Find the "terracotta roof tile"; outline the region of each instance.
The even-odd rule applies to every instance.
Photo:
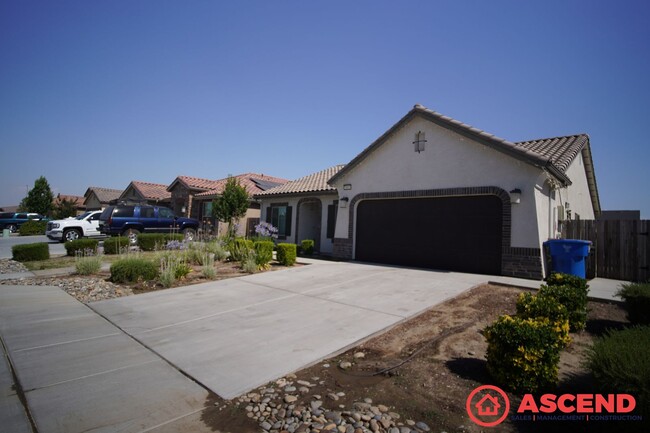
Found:
[[[131,184],[145,199],[158,200],[166,200],[171,198],[171,193],[167,189],[167,185],[163,184],[159,184],[139,181],[132,181]]]
[[[107,203],[113,200],[117,200],[123,192],[122,190],[105,188],[99,187],[89,187],[85,193],[84,197],[88,197],[91,192],[94,192],[98,199],[102,203]]]
[[[255,173],[245,173],[234,176],[247,191],[252,196],[261,193],[270,187],[274,187],[288,182],[288,179],[281,178]],[[225,178],[214,181],[211,188],[207,191],[197,194],[196,197],[213,197],[219,195],[223,190],[227,182],[228,178]]]
[[[336,189],[328,184],[327,181],[344,167],[344,165],[336,165],[326,169],[286,183],[284,185],[278,186],[257,194],[257,196],[264,196],[290,194],[312,192],[336,191]]]
[[[68,195],[62,194],[57,194],[56,200],[57,199],[71,201],[77,206],[83,206],[84,198],[83,196]]]
[[[549,159],[549,161],[563,172],[566,172],[571,163],[581,151],[589,139],[588,135],[584,134],[558,137],[526,141],[514,143],[516,147],[522,148],[540,155]]]

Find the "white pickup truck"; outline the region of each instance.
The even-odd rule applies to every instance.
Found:
[[[50,239],[62,242],[75,240],[84,237],[99,237],[104,236],[98,231],[99,221],[99,217],[103,211],[88,211],[81,215],[61,220],[51,221],[47,223],[46,236]]]

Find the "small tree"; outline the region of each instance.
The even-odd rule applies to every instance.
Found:
[[[62,198],[58,196],[54,203],[52,212],[55,219],[62,219],[74,216],[76,215],[76,202],[70,199]]]
[[[43,215],[47,215],[52,211],[53,194],[45,177],[41,176],[35,181],[34,186],[28,193],[26,197],[21,202],[19,206],[22,211],[38,213]]]
[[[244,187],[239,182],[235,177],[229,177],[223,191],[220,196],[213,201],[213,216],[219,220],[228,223],[228,231],[227,235],[229,239],[235,237],[234,223],[246,214],[249,204],[250,198],[248,193]]]

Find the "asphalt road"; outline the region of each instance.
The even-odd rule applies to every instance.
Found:
[[[65,248],[61,242],[49,240],[45,235],[37,236],[24,236],[12,235],[7,238],[0,236],[0,259],[5,258],[12,258],[12,246],[22,244],[45,242],[49,244],[50,254],[51,256],[58,255],[65,255],[66,253]]]

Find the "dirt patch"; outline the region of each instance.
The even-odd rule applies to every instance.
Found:
[[[517,432],[550,431],[610,431],[638,430],[640,425],[628,422],[620,427],[611,422],[591,423],[506,421],[493,430],[479,427],[470,420],[464,407],[469,393],[479,385],[494,384],[487,371],[485,356],[487,345],[481,331],[501,314],[515,314],[516,299],[523,290],[495,285],[483,285],[435,307],[375,338],[338,356],[296,373],[297,379],[310,381],[318,377],[317,385],[296,404],[308,404],[312,395],[342,394],[340,399],[328,403],[335,408],[353,407],[355,402],[371,399],[374,403],[387,406],[404,420],[424,421],[434,432],[479,432],[484,431]],[[624,309],[617,303],[590,302],[587,329],[583,332],[571,334],[573,342],[561,355],[559,392],[594,392],[592,379],[583,364],[587,350],[595,338],[609,328],[619,328],[628,324]],[[350,362],[353,366],[345,371],[339,368],[340,362]],[[513,406],[517,406],[520,400],[516,395],[508,394]],[[213,425],[219,425],[219,417],[212,419]]]

